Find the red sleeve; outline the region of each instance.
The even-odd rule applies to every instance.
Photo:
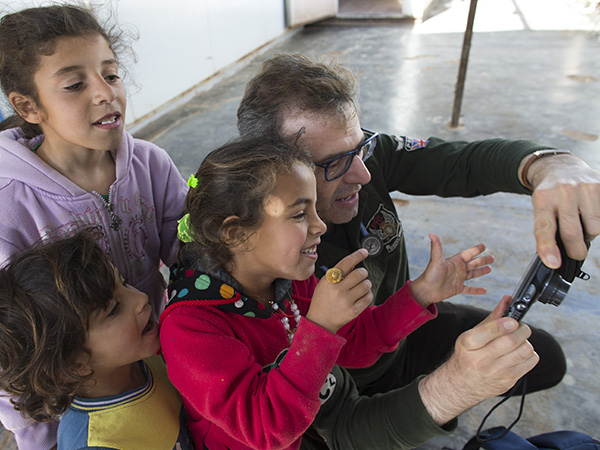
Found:
[[[371,366],[383,354],[394,350],[400,341],[423,324],[437,316],[437,308],[433,305],[426,309],[421,306],[414,297],[411,290],[409,281],[399,290],[387,299],[382,305],[369,307],[355,319],[340,329],[338,335],[343,336],[347,341],[337,362],[341,366],[351,368],[359,368]]]
[[[252,448],[278,448],[287,447],[297,441],[312,422],[320,407],[319,392],[345,341],[342,337],[334,335],[305,319],[301,319],[288,353],[278,367],[265,372],[253,353],[270,344],[261,340],[260,319],[256,319],[256,326],[233,330],[230,320],[236,321],[218,311],[211,314],[197,307],[179,307],[166,316],[161,327],[162,352],[167,364],[169,378],[179,391],[188,412],[190,431],[206,429],[201,423],[204,419],[211,422],[211,432],[220,433],[226,442],[235,439]],[[243,339],[256,345],[247,345]]]

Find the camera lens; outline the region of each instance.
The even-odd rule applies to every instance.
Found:
[[[538,301],[543,303],[547,303],[551,304],[555,306],[559,306],[565,297],[571,285],[571,283],[565,280],[558,274],[554,272],[551,276],[542,292]]]

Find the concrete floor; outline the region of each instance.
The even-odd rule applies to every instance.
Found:
[[[600,44],[597,17],[575,14],[568,5],[569,0],[479,0],[461,115],[461,126],[455,129],[448,128],[453,102],[468,4],[467,0],[434,1],[432,16],[420,24],[397,22],[324,22],[291,33],[211,82],[210,88],[134,133],[154,142],[168,151],[185,178],[195,171],[206,153],[236,135],[236,110],[246,82],[258,71],[262,60],[278,52],[295,52],[336,57],[359,73],[361,84],[361,123],[369,129],[424,138],[434,135],[451,140],[474,140],[494,137],[525,138],[570,150],[600,171]],[[491,308],[502,295],[513,292],[534,253],[531,205],[528,197],[501,193],[478,199],[443,199],[397,194],[397,205],[407,238],[412,274],[420,274],[428,261],[428,232],[434,232],[442,238],[447,256],[477,242],[485,242],[496,259],[492,273],[482,280],[489,293],[483,297],[464,297],[454,300]],[[593,245],[583,269],[591,275],[590,281],[576,280],[560,308],[535,304],[528,316],[528,322],[553,332],[564,348],[570,366],[563,382],[553,389],[527,396],[523,416],[513,430],[525,437],[561,429],[577,430],[600,438],[600,384],[596,375],[600,366],[600,242]],[[480,421],[496,400],[492,398],[461,416],[458,431],[449,437],[435,439],[422,446],[421,450],[448,448],[459,450],[476,431]],[[488,420],[487,425],[508,425],[517,414],[518,400],[511,400]],[[17,448],[9,433],[0,434],[0,450]]]

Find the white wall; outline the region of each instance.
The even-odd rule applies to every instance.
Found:
[[[128,71],[132,76],[135,86],[128,86],[129,97],[126,122],[129,127],[139,124],[184,95],[199,88],[202,82],[256,49],[285,33],[284,0],[105,0],[100,10],[103,14],[111,12],[119,23],[130,29],[137,29],[140,38],[133,42],[133,49],[137,56],[137,63],[125,62]],[[10,10],[41,5],[48,2],[30,0],[10,0]],[[3,104],[2,111],[7,115],[8,109]]]

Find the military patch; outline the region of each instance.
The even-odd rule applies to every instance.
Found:
[[[403,150],[408,152],[427,147],[429,140],[412,138],[405,136],[393,136],[396,141],[397,141],[398,145],[395,151],[401,151]]]
[[[400,243],[400,238],[402,230],[402,226],[400,220],[390,211],[385,208],[383,204],[380,204],[377,210],[368,222],[366,226],[368,232],[373,235],[379,237],[388,253],[394,251]]]

